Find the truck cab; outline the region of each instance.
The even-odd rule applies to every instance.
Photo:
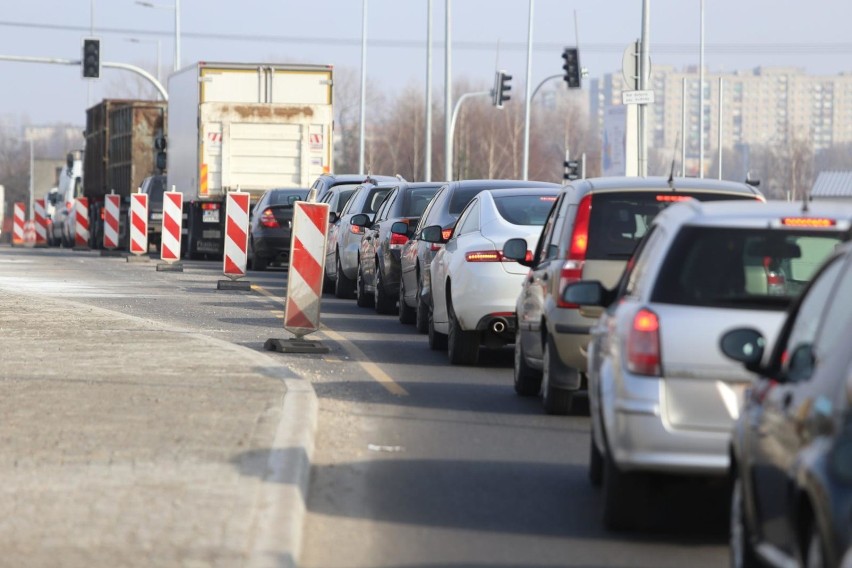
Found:
[[[60,172],[58,185],[53,204],[54,210],[52,217],[52,223],[48,239],[58,245],[69,248],[74,247],[74,231],[72,214],[75,198],[82,195],[83,161],[83,153],[80,149],[69,153],[66,158],[66,163]]]

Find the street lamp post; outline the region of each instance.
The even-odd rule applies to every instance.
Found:
[[[136,4],[147,7],[153,8],[157,8],[174,10],[175,16],[175,46],[173,72],[179,71],[181,63],[180,46],[180,0],[174,0],[174,4],[162,4],[141,0],[136,0]]]

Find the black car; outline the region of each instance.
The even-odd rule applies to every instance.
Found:
[[[557,188],[561,185],[545,182],[510,180],[465,180],[444,183],[426,209],[420,219],[409,242],[405,245],[401,253],[401,285],[399,309],[401,321],[411,321],[410,310],[414,310],[414,318],[418,332],[424,333],[428,332],[428,318],[431,302],[429,266],[433,257],[444,245],[424,241],[420,239],[420,233],[425,226],[439,225],[443,227],[445,239],[449,239],[456,221],[464,208],[479,192],[485,189],[550,187]]]
[[[249,221],[248,263],[251,269],[259,271],[265,270],[272,263],[289,264],[292,222],[295,202],[307,200],[309,190],[300,188],[289,188],[287,189],[273,189],[265,192],[254,207]]]
[[[764,363],[765,338],[753,328],[737,328],[722,335],[720,347],[728,357],[741,362],[758,376],[745,397],[745,405],[735,425],[730,449],[733,486],[731,510],[731,566],[774,566],[838,567],[852,540],[852,352],[847,345],[852,332],[852,245],[847,244],[839,248],[822,266],[801,297],[791,307],[772,352]]]
[[[310,200],[317,202],[321,202],[326,194],[332,187],[343,184],[350,184],[359,185],[369,183],[373,185],[377,185],[384,182],[392,182],[403,181],[400,177],[383,175],[343,174],[333,174],[329,173],[320,175],[311,186],[311,193]]]
[[[441,186],[441,183],[402,183],[393,189],[387,196],[377,212],[373,221],[366,214],[356,215],[350,220],[350,224],[364,228],[365,232],[360,245],[359,263],[357,276],[356,297],[360,306],[373,305],[379,314],[395,313],[400,289],[400,251],[414,231],[414,227],[433,197]],[[412,324],[414,320],[414,309],[404,312]]]
[[[162,232],[163,210],[163,194],[166,189],[167,175],[154,175],[145,178],[140,186],[141,192],[148,195],[148,241],[149,247],[153,245],[156,251],[160,251],[160,245]]]

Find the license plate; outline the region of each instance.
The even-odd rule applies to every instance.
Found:
[[[218,223],[220,218],[218,209],[213,209],[211,210],[203,210],[202,221],[206,223]]]
[[[152,213],[151,215],[151,219],[154,220],[162,220],[163,217],[162,213]]]

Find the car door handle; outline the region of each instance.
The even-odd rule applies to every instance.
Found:
[[[549,277],[549,275],[546,271],[542,276],[542,280],[545,281],[547,281]]]

